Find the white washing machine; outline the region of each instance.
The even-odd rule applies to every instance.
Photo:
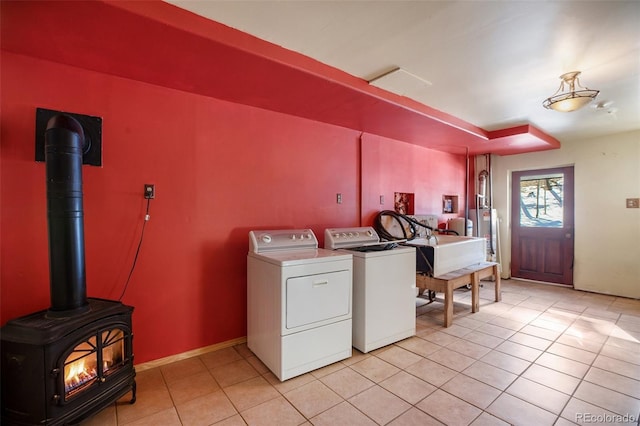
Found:
[[[415,248],[380,241],[377,232],[371,227],[325,229],[324,247],[328,249],[339,249],[338,252],[353,254],[353,347],[365,353],[415,335],[416,331],[416,259]]]
[[[250,231],[249,236],[250,245],[247,261],[247,343],[250,350],[282,381],[352,356],[352,254],[318,248],[318,242],[311,229],[299,230],[270,230]]]

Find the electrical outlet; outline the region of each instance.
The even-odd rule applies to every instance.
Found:
[[[144,198],[147,199],[154,199],[155,197],[155,185],[153,184],[144,184]]]
[[[627,208],[640,208],[640,198],[627,198],[626,200],[626,204]]]
[[[342,195],[341,193],[337,193],[336,197],[336,201],[338,204],[342,204]]]
[[[384,205],[384,195],[380,195],[379,200],[380,205]]]

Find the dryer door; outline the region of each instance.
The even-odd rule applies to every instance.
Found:
[[[351,318],[352,272],[345,270],[313,275],[289,278],[286,280],[285,325],[285,333],[323,325],[339,320]]]

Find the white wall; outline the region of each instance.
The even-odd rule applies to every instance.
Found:
[[[640,130],[580,141],[564,142],[559,150],[509,156],[492,156],[493,203],[498,212],[503,272],[502,276],[507,279],[510,275],[510,198],[511,172],[523,170],[573,165],[575,174],[575,236],[574,287],[581,290],[640,299],[640,209],[626,209],[626,198],[640,198]]]

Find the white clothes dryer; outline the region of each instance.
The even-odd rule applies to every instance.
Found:
[[[416,261],[415,248],[388,242],[380,242],[378,234],[372,227],[326,229],[324,247],[353,255],[353,347],[365,353],[415,335],[416,331]]]
[[[299,230],[267,230],[251,231],[249,235],[250,247],[247,259],[247,343],[250,350],[282,381],[352,356],[352,254],[318,248],[318,241],[311,229]]]

